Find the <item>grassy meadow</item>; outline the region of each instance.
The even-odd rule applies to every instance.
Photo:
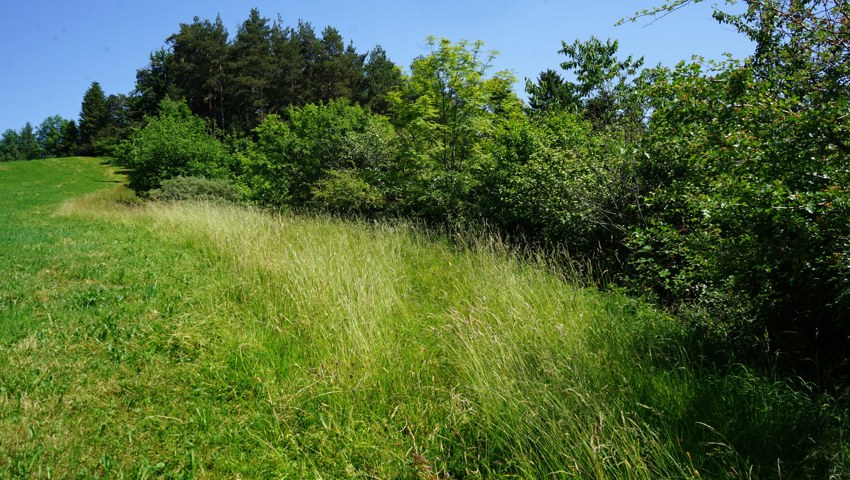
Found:
[[[736,364],[709,367],[690,346],[688,332],[674,320],[634,300],[581,287],[577,279],[511,253],[497,239],[481,236],[454,242],[402,222],[373,223],[263,212],[242,206],[139,202],[122,185],[122,178],[96,158],[71,158],[0,164],[0,478],[649,478],[844,478],[849,454],[844,414],[829,397],[811,395],[805,383],[764,374]]]

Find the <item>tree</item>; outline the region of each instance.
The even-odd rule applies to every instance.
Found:
[[[104,153],[96,144],[100,138],[101,133],[110,123],[111,115],[107,99],[99,83],[95,81],[86,92],[83,97],[79,128],[80,136],[80,140],[79,151],[84,155],[98,155]]]
[[[257,126],[268,113],[270,108],[269,96],[274,67],[274,60],[272,56],[272,28],[268,25],[269,20],[261,16],[258,9],[254,8],[250,12],[249,18],[243,22],[238,31],[233,43],[230,47],[227,67],[229,86],[229,101],[231,105],[229,125],[240,131],[247,132]]]
[[[665,303],[695,305],[702,325],[721,332],[736,331],[766,339],[769,347],[795,368],[818,379],[850,379],[848,352],[850,297],[850,180],[847,168],[850,97],[850,4],[831,0],[787,1],[751,0],[742,16],[715,12],[715,17],[736,27],[756,44],[755,55],[743,62],[725,63],[706,73],[700,64],[682,64],[673,70],[659,69],[648,91],[652,113],[641,146],[640,166],[644,195],[641,213],[646,222],[635,227],[627,243],[632,252],[629,262],[636,284],[651,286]],[[691,2],[679,1],[665,6],[674,9]]]
[[[321,49],[321,44],[315,33],[315,31],[310,23],[299,20],[298,25],[292,32],[292,40],[297,44],[300,51],[301,64],[300,69],[302,73],[301,83],[301,87],[298,100],[295,105],[304,105],[318,102],[318,94],[315,87],[315,81],[317,73]]]
[[[145,115],[156,115],[159,104],[165,97],[180,98],[182,94],[176,83],[175,73],[175,56],[173,52],[163,48],[159,48],[150,54],[148,67],[137,70],[136,77],[136,85],[132,97],[132,116],[136,119],[140,119]]]
[[[547,113],[565,110],[575,110],[579,108],[580,102],[576,95],[574,87],[572,84],[566,82],[557,72],[551,69],[547,70],[539,74],[536,84],[527,79],[525,89],[529,96],[529,109],[532,114],[539,113]]]
[[[575,82],[566,81],[560,88],[573,92],[586,117],[598,127],[616,124],[634,126],[643,120],[643,110],[634,95],[634,79],[644,62],[643,58],[634,59],[630,55],[624,60],[619,60],[616,55],[619,48],[619,42],[608,40],[604,43],[594,36],[584,42],[577,40],[572,44],[562,43],[562,49],[558,52],[567,56],[568,60],[560,64],[562,69],[572,72],[575,78]]]
[[[20,149],[20,136],[16,130],[11,129],[7,129],[0,139],[0,161],[14,161],[22,159]]]
[[[411,65],[411,75],[399,91],[391,94],[392,111],[403,149],[404,167],[411,190],[405,193],[410,206],[430,217],[438,219],[455,219],[463,215],[466,202],[475,189],[479,181],[478,173],[487,159],[485,144],[501,121],[519,113],[521,104],[510,88],[514,77],[508,72],[498,72],[491,78],[485,77],[495,52],[483,52],[483,42],[460,42],[453,45],[449,40],[430,37],[427,42],[433,50],[429,55],[417,58]]]
[[[192,24],[180,24],[180,31],[172,35],[166,40],[173,54],[173,76],[177,94],[183,97],[192,111],[197,114],[213,120],[220,127],[224,127],[226,122],[225,108],[228,53],[228,33],[219,17],[213,22],[195,17]]]
[[[64,135],[66,121],[60,115],[55,115],[46,118],[37,129],[36,137],[44,157],[55,157],[60,156],[65,142]]]
[[[130,138],[121,143],[117,149],[116,156],[121,164],[132,169],[129,185],[135,190],[143,192],[159,187],[162,181],[180,176],[188,177],[227,178],[231,175],[231,158],[222,145],[207,133],[205,120],[192,114],[185,102],[176,102],[166,98],[161,104],[159,116],[148,119],[147,126],[135,129]]]
[[[321,102],[326,102],[333,99],[344,98],[353,101],[359,100],[363,87],[363,66],[365,55],[358,54],[351,43],[344,47],[343,38],[335,28],[329,26],[323,30],[314,80],[316,99]]]
[[[26,122],[20,133],[19,140],[20,144],[19,149],[20,155],[22,159],[29,160],[35,159],[41,157],[41,150],[35,135],[34,130],[30,122]]]
[[[57,156],[64,157],[76,155],[78,151],[79,133],[76,122],[73,120],[69,120],[63,124],[63,131],[62,135],[63,141],[57,153]]]
[[[374,113],[385,114],[389,112],[390,104],[388,97],[389,92],[401,86],[403,81],[403,76],[399,67],[389,60],[385,50],[380,46],[376,46],[369,54],[363,69],[365,85],[362,102],[369,106]]]
[[[274,113],[282,113],[289,105],[300,105],[300,98],[304,92],[304,85],[302,68],[303,60],[301,53],[301,48],[296,33],[292,28],[284,26],[282,21],[279,17],[272,28],[271,39],[271,47],[274,63],[273,67],[272,80],[269,90],[270,104],[270,111]]]

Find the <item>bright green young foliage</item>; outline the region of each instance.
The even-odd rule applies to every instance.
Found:
[[[149,118],[146,126],[135,130],[128,140],[122,142],[116,150],[117,161],[122,165],[132,169],[129,186],[137,191],[143,192],[158,187],[163,180],[179,176],[196,176],[210,178],[228,178],[235,167],[231,158],[219,141],[207,134],[206,121],[192,114],[185,103],[166,99],[160,105],[160,112],[157,117]]]
[[[508,71],[497,72],[493,77],[487,78],[487,72],[495,52],[483,52],[483,43],[462,41],[454,45],[449,40],[430,37],[428,43],[432,50],[430,54],[416,59],[411,66],[411,73],[402,88],[391,95],[393,119],[401,141],[402,157],[400,162],[407,190],[404,199],[409,211],[433,219],[457,219],[467,213],[471,195],[480,181],[479,171],[488,160],[486,146],[500,123],[520,114],[521,104],[511,89],[514,78]]]

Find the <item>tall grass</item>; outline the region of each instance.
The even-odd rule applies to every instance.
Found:
[[[708,370],[694,359],[682,327],[670,318],[629,299],[579,288],[575,279],[512,253],[495,238],[485,237],[459,245],[404,223],[351,222],[333,218],[271,214],[243,207],[186,203],[134,203],[129,192],[114,188],[66,201],[52,221],[87,229],[104,225],[92,252],[112,255],[100,263],[102,274],[84,262],[71,269],[84,272],[81,285],[60,296],[47,327],[0,349],[0,359],[19,371],[0,366],[0,432],[0,446],[14,453],[0,470],[23,476],[44,476],[48,468],[60,476],[315,478],[732,478],[842,475],[848,451],[841,435],[841,410],[826,411],[798,384],[757,374],[744,368]]]

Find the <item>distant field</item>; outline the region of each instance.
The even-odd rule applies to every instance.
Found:
[[[686,333],[675,321],[630,299],[585,290],[543,266],[513,257],[497,240],[482,238],[454,244],[405,224],[365,224],[320,217],[274,216],[244,207],[138,203],[98,159],[80,158],[0,164],[0,478],[581,478],[787,478],[841,476],[848,453],[839,411],[806,394],[805,386],[759,375],[742,367],[703,368],[686,346]]]

